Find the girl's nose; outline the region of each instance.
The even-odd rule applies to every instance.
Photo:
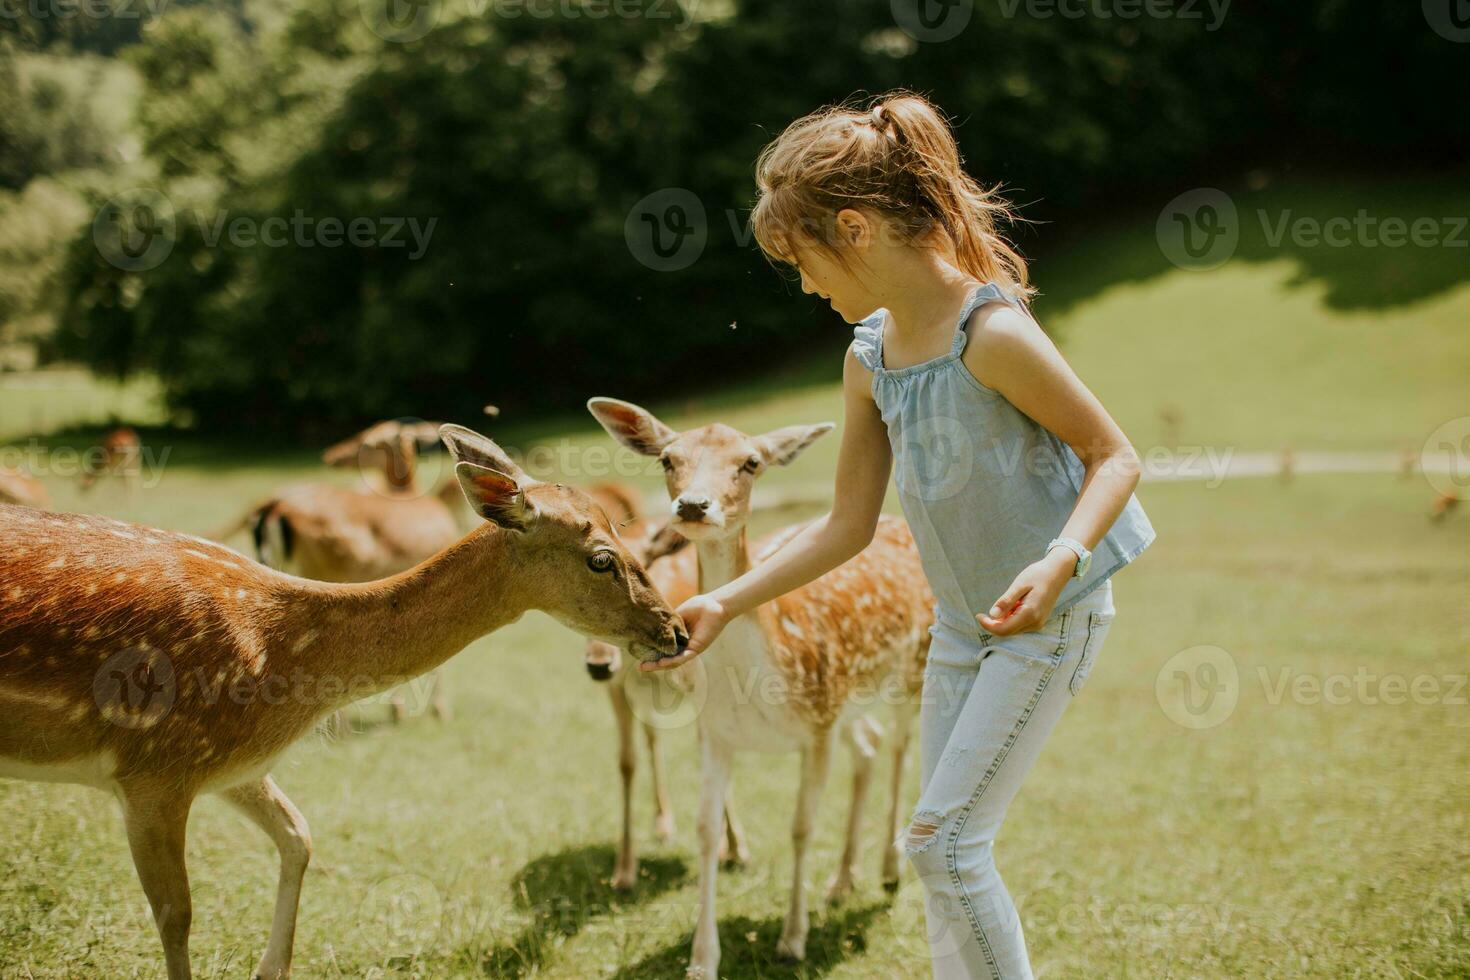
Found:
[[[815,287],[811,284],[804,272],[800,276],[801,287],[804,293],[810,295],[815,293],[816,291]]]

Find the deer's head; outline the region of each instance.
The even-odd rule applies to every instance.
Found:
[[[572,629],[592,639],[623,646],[641,661],[676,655],[688,642],[683,624],[649,578],[642,564],[623,542],[605,513],[587,494],[568,485],[538,482],[529,477],[491,439],[460,426],[446,425],[440,435],[456,461],[455,474],[474,512],[515,536],[518,575],[532,576],[535,605]]]
[[[330,447],[322,453],[325,465],[340,468],[355,467],[364,472],[381,471],[389,487],[395,489],[412,489],[420,449],[437,443],[439,426],[435,423],[390,420],[378,423],[363,431]]]
[[[615,439],[636,452],[658,458],[664,470],[671,503],[672,529],[694,541],[731,537],[743,529],[749,517],[753,484],[769,467],[789,464],[814,441],[834,428],[832,423],[792,426],[753,436],[719,423],[677,433],[640,406],[610,398],[595,398],[588,402],[589,411]]]

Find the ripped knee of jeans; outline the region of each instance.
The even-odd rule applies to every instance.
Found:
[[[942,814],[931,811],[918,811],[914,817],[901,841],[905,851],[911,857],[921,854],[930,849],[938,838],[938,833],[944,819]]]

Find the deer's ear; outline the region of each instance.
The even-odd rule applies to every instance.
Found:
[[[492,439],[459,425],[447,424],[439,428],[440,438],[456,461],[471,463],[480,467],[498,471],[523,484],[533,483],[516,463]]]
[[[769,465],[787,465],[819,438],[835,428],[834,423],[825,422],[814,425],[801,425],[781,428],[757,437],[755,441],[759,450]]]
[[[677,437],[677,433],[659,420],[651,413],[639,406],[613,398],[598,397],[589,400],[587,406],[590,413],[615,439],[634,451],[644,455],[657,456]]]
[[[658,528],[644,543],[640,560],[645,567],[651,566],[654,562],[678,552],[691,543],[674,529],[672,521],[668,521]]]
[[[534,510],[526,501],[522,485],[504,473],[469,462],[461,461],[455,464],[455,474],[466,497],[475,511],[482,517],[510,530],[523,531],[534,517]]]

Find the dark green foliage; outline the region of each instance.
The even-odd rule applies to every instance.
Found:
[[[668,0],[643,4],[670,17],[587,16],[609,5],[569,0],[554,7],[582,16],[504,17],[495,3],[437,5],[435,29],[410,43],[382,42],[348,0],[306,0],[273,32],[244,31],[194,9],[169,13],[131,56],[146,80],[139,126],[148,152],[166,179],[211,178],[219,189],[213,201],[179,214],[174,248],[158,268],[129,274],[101,260],[87,233],[69,267],[62,347],[107,370],[149,369],[161,374],[172,402],[209,427],[297,429],[396,415],[471,418],[487,399],[517,412],[573,409],[591,393],[653,398],[764,370],[802,346],[841,349],[845,328],[764,261],[747,231],[754,156],[787,122],[822,103],[903,85],[929,94],[954,114],[969,165],[982,178],[1007,184],[1030,218],[1054,222],[1134,196],[1158,205],[1200,181],[1270,163],[1394,165],[1384,148],[1434,162],[1462,155],[1470,142],[1470,109],[1454,93],[1470,49],[1435,35],[1416,9],[1327,0],[1285,6],[1236,0],[1214,31],[1208,5],[1192,4],[1200,19],[1034,17],[1008,3],[977,2],[969,29],[949,43],[915,44],[896,28],[888,0],[738,0],[730,17],[690,24]],[[690,190],[706,210],[708,243],[698,261],[678,271],[653,271],[630,252],[623,230],[634,202],[667,187]],[[211,237],[219,220],[314,219],[435,222],[426,246],[288,244],[277,249]]]

